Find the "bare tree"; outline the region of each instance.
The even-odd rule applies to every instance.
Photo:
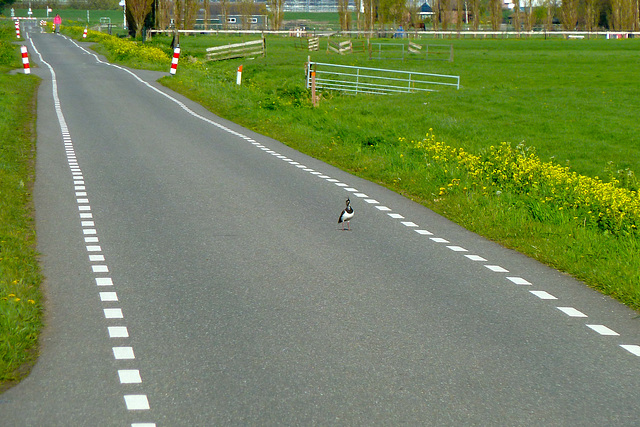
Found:
[[[478,31],[480,20],[480,0],[469,0],[469,6],[471,10],[473,18],[473,29],[474,31]]]
[[[364,14],[362,13],[363,5],[363,0],[355,0],[356,16],[356,26],[358,31],[362,31],[363,29],[363,22]]]
[[[339,20],[340,26],[342,31],[349,31],[351,22],[351,14],[348,8],[349,2],[348,0],[338,0],[338,8]]]
[[[126,8],[132,19],[135,26],[135,37],[141,37],[144,23],[146,17],[151,10],[153,0],[128,0],[126,3]]]
[[[578,19],[578,12],[579,0],[562,0],[561,10],[562,22],[564,30],[574,30],[576,27]]]
[[[460,33],[462,30],[463,25],[464,21],[464,0],[456,0],[456,29],[458,33],[458,38],[460,37]]]
[[[269,0],[268,3],[270,5],[272,21],[272,25],[273,29],[277,31],[281,29],[283,23],[284,9],[284,0]]]
[[[490,17],[492,29],[494,31],[500,30],[500,26],[502,22],[502,4],[501,0],[489,0]]]
[[[612,1],[612,12],[614,23],[615,30],[636,31],[639,26],[638,18],[639,12],[638,0],[620,0],[616,1]]]
[[[520,0],[515,0],[514,2],[514,6],[512,19],[512,23],[516,32],[517,37],[521,36],[520,35],[521,26],[520,15]]]
[[[253,14],[255,5],[254,0],[240,0],[240,13],[241,17],[242,29],[247,30],[251,28],[251,18]]]
[[[184,18],[183,29],[190,30],[194,29],[195,23],[196,21],[199,4],[198,0],[184,0]]]
[[[553,20],[555,9],[555,0],[545,0],[544,3],[544,7],[546,12],[545,21],[545,30],[548,31],[552,31],[553,29]]]
[[[443,31],[447,31],[451,16],[451,5],[450,0],[440,0],[440,5],[441,19],[442,29]]]
[[[525,29],[527,32],[531,32],[535,23],[536,18],[535,15],[533,7],[533,0],[526,0],[525,9]]]
[[[432,7],[433,16],[432,14],[433,27],[434,31],[438,31],[440,22],[441,10],[441,4],[440,0],[433,0]]]
[[[209,24],[211,12],[210,7],[210,0],[203,0],[203,5],[204,13],[203,22],[204,30],[208,30],[209,28]]]
[[[363,22],[365,31],[372,31],[374,28],[374,22],[375,0],[363,0],[364,17]]]
[[[593,32],[596,28],[598,18],[600,13],[598,0],[585,0],[584,9],[584,13],[585,29],[589,32]]]
[[[156,26],[160,29],[166,29],[170,27],[171,17],[173,14],[174,4],[172,0],[158,0],[156,12]]]

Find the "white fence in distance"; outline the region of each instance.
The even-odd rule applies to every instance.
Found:
[[[261,39],[242,43],[237,43],[213,47],[206,49],[207,53],[205,56],[207,60],[215,61],[220,60],[256,56],[265,56],[266,50],[265,38]]]

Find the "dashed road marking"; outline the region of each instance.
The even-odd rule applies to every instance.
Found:
[[[572,307],[557,307],[557,309],[561,311],[567,315],[571,317],[579,317],[584,318],[588,317],[587,315],[580,311]]]
[[[601,335],[608,336],[619,336],[619,334],[606,326],[598,324],[587,324],[586,326],[593,330]]]
[[[532,294],[543,300],[556,300],[557,298],[549,293],[545,291],[539,291],[533,290],[535,291],[528,291]]]

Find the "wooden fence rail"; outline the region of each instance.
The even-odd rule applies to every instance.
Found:
[[[206,59],[212,61],[255,56],[266,56],[266,45],[265,40],[263,37],[262,39],[243,43],[238,43],[221,46],[212,47],[207,49]]]

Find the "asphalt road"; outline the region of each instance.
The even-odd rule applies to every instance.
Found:
[[[401,196],[294,151],[284,145],[222,119],[154,82],[159,73],[126,70],[101,61],[81,44],[61,36],[30,31],[28,44],[33,73],[43,77],[38,100],[37,180],[35,190],[36,222],[47,296],[47,322],[39,361],[29,378],[0,396],[0,426],[118,426],[129,425],[186,426],[251,425],[542,425],[621,426],[640,425],[640,321],[633,312],[567,276],[469,232]],[[336,222],[348,196],[356,212],[349,231],[342,231]]]

